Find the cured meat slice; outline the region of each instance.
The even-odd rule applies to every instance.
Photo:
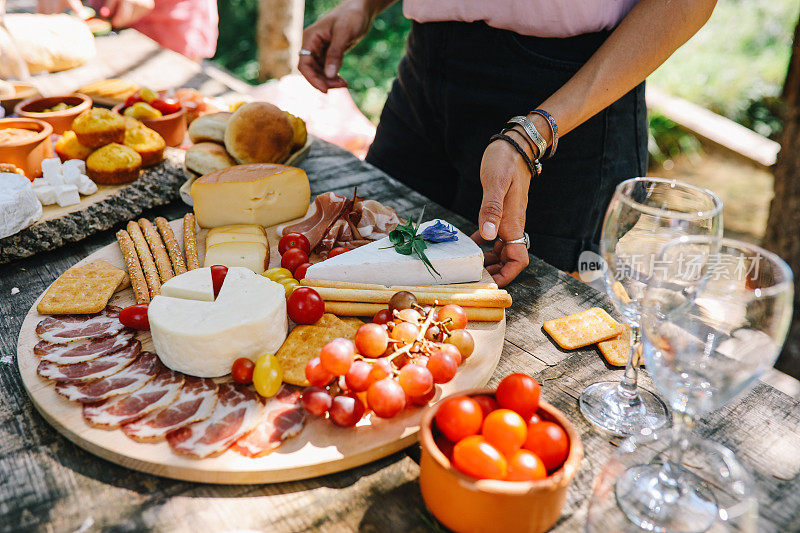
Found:
[[[108,377],[118,373],[135,361],[141,350],[141,343],[134,339],[115,352],[85,362],[68,365],[63,365],[49,361],[41,360],[37,368],[37,372],[41,377],[63,383],[76,382],[84,382]]]
[[[101,313],[92,314],[55,316],[47,317],[36,326],[36,332],[41,339],[53,343],[67,343],[87,339],[97,338],[115,335],[125,328],[119,321],[118,316],[121,308],[113,306],[107,306]]]
[[[184,376],[184,381],[177,399],[167,407],[159,411],[154,411],[140,419],[122,426],[122,431],[132,439],[143,442],[153,442],[163,440],[169,432],[190,424],[207,419],[214,410],[217,400],[217,385],[212,379]]]
[[[170,446],[174,452],[196,458],[203,458],[221,454],[242,436],[256,427],[260,420],[263,406],[257,394],[247,387],[238,383],[225,383],[219,385],[217,405],[208,419],[181,428],[169,433],[167,437]]]
[[[125,346],[134,338],[135,332],[127,328],[112,336],[82,340],[66,344],[56,344],[45,341],[41,341],[34,346],[34,354],[41,356],[42,360],[63,365],[69,365],[89,361],[114,352]]]
[[[311,250],[314,250],[320,242],[327,231],[333,223],[343,212],[349,203],[348,198],[331,192],[321,194],[316,197],[314,202],[316,211],[307,218],[295,224],[285,227],[282,231],[283,235],[293,232],[303,233],[308,238]]]
[[[131,422],[151,412],[165,408],[176,400],[184,380],[183,374],[171,370],[161,364],[154,378],[138,390],[128,395],[117,396],[107,400],[97,403],[83,405],[83,416],[90,425],[107,429],[115,429],[126,423]]]
[[[283,441],[298,434],[304,427],[306,414],[300,402],[302,394],[299,388],[286,385],[283,385],[277,395],[267,401],[258,425],[254,430],[237,440],[232,449],[245,456],[252,457],[258,457],[268,454],[280,446]]]
[[[151,352],[141,352],[135,361],[120,372],[108,377],[87,383],[75,382],[56,384],[56,391],[71,400],[83,403],[94,403],[115,396],[132,393],[141,388],[154,377],[161,365],[156,355]]]

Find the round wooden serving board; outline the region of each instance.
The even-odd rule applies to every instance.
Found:
[[[36,370],[40,358],[33,353],[33,346],[39,341],[34,328],[45,317],[36,311],[37,300],[24,319],[19,336],[17,360],[23,383],[34,405],[43,417],[64,436],[87,451],[125,467],[165,477],[204,483],[241,484],[280,482],[315,477],[351,468],[382,458],[414,443],[417,439],[422,408],[409,408],[393,419],[384,420],[369,414],[354,428],[339,428],[326,419],[310,418],[301,433],[285,442],[271,454],[258,458],[248,458],[230,450],[216,457],[197,460],[175,454],[165,441],[153,444],[133,441],[120,430],[104,430],[91,427],[83,420],[81,405],[70,401],[57,394],[53,383],[38,376]],[[436,399],[456,391],[485,386],[499,361],[505,332],[505,319],[499,322],[471,322],[468,327],[477,342],[474,353],[460,368],[455,378],[439,389]],[[99,250],[77,264],[81,264],[103,259],[121,268],[125,268],[118,245],[114,243]],[[124,307],[135,302],[130,287],[114,296],[109,304]],[[271,266],[279,263],[275,227],[268,230],[271,246]],[[152,350],[152,342],[148,332],[138,332],[144,350]],[[201,262],[204,254],[205,230],[200,230],[197,238]],[[181,220],[171,222],[178,240],[182,241]]]

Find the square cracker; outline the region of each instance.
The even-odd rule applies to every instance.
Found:
[[[597,343],[598,348],[607,362],[613,366],[626,366],[629,353],[630,353],[630,327],[625,324],[623,332],[609,339]]]
[[[105,308],[109,300],[124,277],[125,272],[105,261],[96,261],[80,267],[74,267],[67,270],[50,286],[37,306],[37,311],[41,314],[84,314],[100,312]]]
[[[609,339],[623,332],[623,326],[602,309],[598,307],[594,307],[587,310],[560,318],[544,322],[543,328],[561,348],[569,350],[579,348]]]
[[[354,324],[349,323],[330,313],[325,313],[319,321],[312,325],[297,325],[289,334],[283,344],[278,350],[276,356],[282,367],[284,382],[294,385],[303,386],[308,386],[309,384],[305,376],[305,367],[310,360],[318,356],[322,347],[333,339],[341,337],[353,339],[357,328]]]

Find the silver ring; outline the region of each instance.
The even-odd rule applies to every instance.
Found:
[[[529,235],[525,232],[524,231],[523,236],[523,237],[516,239],[507,241],[503,241],[507,244],[524,244],[527,250],[531,249],[530,248],[530,240]]]
[[[299,51],[299,55],[302,56],[309,56],[313,55],[311,51],[307,49],[301,48]]]

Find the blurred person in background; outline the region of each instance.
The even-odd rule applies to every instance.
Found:
[[[581,251],[597,248],[603,216],[617,183],[646,173],[648,129],[643,80],[707,22],[717,0],[404,0],[404,14],[413,21],[406,49],[366,160],[445,207],[479,223],[473,238],[480,244],[494,241],[493,250],[486,253],[485,264],[499,285],[505,286],[527,266],[529,260],[524,237],[528,231],[532,253],[560,269],[574,271]],[[344,54],[366,34],[376,16],[396,0],[345,0],[305,30],[298,69],[319,91],[348,86],[338,74]],[[528,120],[526,125],[507,123],[516,115]],[[489,139],[508,126],[504,138]],[[543,172],[535,177],[537,158],[542,164]],[[541,137],[527,133],[525,126],[532,126]],[[564,138],[555,147],[556,131]]]
[[[156,41],[162,46],[197,61],[215,55],[218,32],[218,14],[216,0],[91,0],[85,4],[93,8],[100,16],[109,20],[115,29],[132,27]],[[78,14],[81,4],[79,0],[38,0],[38,11],[42,13],[58,13],[70,8]]]

